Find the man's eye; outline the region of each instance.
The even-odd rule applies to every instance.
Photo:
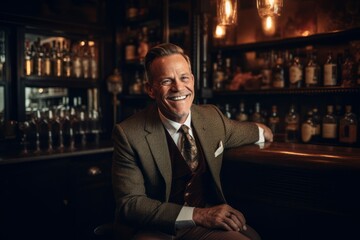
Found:
[[[182,79],[182,81],[188,81],[190,78],[188,76],[184,76],[180,79]]]
[[[171,80],[170,79],[166,79],[161,81],[161,85],[162,85],[166,86],[171,85]]]

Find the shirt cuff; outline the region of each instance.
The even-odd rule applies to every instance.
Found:
[[[196,226],[196,225],[192,218],[194,209],[194,207],[183,206],[176,220],[175,225],[176,229],[180,229],[192,227]]]
[[[264,133],[264,129],[258,126],[259,134],[259,140],[254,144],[258,144],[260,147],[261,148],[265,147],[264,146],[265,140]]]

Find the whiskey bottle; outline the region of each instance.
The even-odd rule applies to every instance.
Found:
[[[77,78],[81,78],[83,76],[82,63],[81,57],[80,54],[80,47],[78,44],[73,47],[73,55],[72,64],[73,62],[72,68],[73,76],[75,76]]]
[[[268,53],[265,53],[263,59],[264,59],[264,63],[261,70],[262,80],[261,89],[267,89],[271,88],[272,80],[272,73],[270,57]]]
[[[81,59],[82,73],[84,78],[89,78],[90,76],[90,55],[89,51],[88,42],[85,41],[82,46],[81,51]]]
[[[355,62],[352,55],[351,54],[349,49],[346,49],[344,54],[345,58],[341,68],[341,86],[344,87],[353,87],[356,85],[355,80]]]
[[[64,39],[63,44],[63,75],[66,77],[71,77],[72,67],[72,60],[70,48],[69,49],[69,44]]]
[[[345,108],[345,115],[340,119],[339,128],[339,142],[347,144],[352,144],[356,143],[357,139],[357,119],[356,115],[352,112],[352,106],[350,105],[346,105]]]
[[[24,67],[25,65],[25,75],[28,76],[32,75],[33,73],[33,55],[32,57],[34,50],[34,45],[31,45],[30,47],[30,42],[28,39],[25,44],[25,51],[24,55],[25,61]]]
[[[245,110],[245,106],[244,102],[240,102],[239,106],[239,110],[236,116],[236,120],[240,121],[241,122],[249,121],[248,120],[248,115]]]
[[[305,68],[305,86],[308,87],[319,86],[320,82],[320,68],[316,60],[316,56],[315,53],[310,53],[308,57],[308,60],[307,64]]]
[[[277,106],[275,105],[272,106],[271,115],[269,117],[268,121],[268,125],[269,127],[272,131],[274,135],[274,136],[278,134],[279,134],[280,130],[280,118],[278,114]]]
[[[227,118],[231,119],[232,117],[231,109],[230,108],[230,104],[226,103],[225,106],[224,110],[224,114]]]
[[[323,83],[324,86],[336,86],[337,84],[337,75],[338,77],[337,70],[337,65],[333,59],[332,52],[329,52],[325,63],[323,67],[323,72],[324,76]]]
[[[51,49],[49,47],[45,48],[44,46],[43,50],[44,48],[44,75],[46,76],[50,76],[52,75],[51,60]]]
[[[135,0],[131,0],[129,1],[128,2],[128,3],[126,7],[126,17],[128,20],[132,20],[136,18],[137,18],[138,14],[138,9],[136,5]]]
[[[297,113],[294,105],[291,105],[289,111],[285,117],[285,141],[288,142],[297,142],[299,138],[299,114]]]
[[[315,131],[316,127],[313,120],[313,112],[311,111],[310,110],[307,114],[307,119],[302,123],[301,128],[301,138],[302,142],[307,143],[309,143],[313,141],[313,138],[315,134]]]
[[[283,60],[279,53],[276,58],[276,63],[272,71],[272,84],[274,88],[284,88],[285,86],[285,77],[284,73]]]
[[[38,38],[38,40],[34,43],[35,45],[35,52],[33,57],[34,61],[34,71],[35,75],[39,76],[43,76],[44,74],[43,70],[44,68],[43,63],[44,63],[43,59],[44,57],[44,53],[42,50],[42,48],[40,42],[40,38]]]
[[[261,111],[260,107],[260,103],[258,102],[256,102],[255,105],[255,110],[252,114],[251,116],[251,120],[252,122],[261,123],[265,123],[266,121]]]
[[[90,47],[90,77],[93,79],[97,79],[98,77],[98,60],[96,54],[95,47],[96,46],[92,45]]]
[[[126,32],[126,33],[128,37],[125,47],[125,61],[130,62],[135,60],[136,58],[136,42],[132,32],[131,31],[129,27]]]
[[[57,41],[55,53],[54,66],[54,76],[59,77],[61,77],[63,73],[63,61],[62,54],[61,43]]]
[[[61,125],[59,120],[57,116],[55,115],[53,110],[50,110],[49,113],[49,123],[51,135],[51,141],[52,147],[53,149],[57,149],[60,148],[61,144]]]
[[[315,130],[313,138],[314,142],[319,141],[321,138],[321,118],[317,107],[315,107],[312,109],[313,117],[313,121],[315,128]]]
[[[145,25],[141,30],[139,34],[138,43],[138,55],[140,62],[143,62],[147,53],[149,49],[148,34],[148,29]]]
[[[325,116],[323,117],[322,122],[322,139],[326,142],[330,143],[334,143],[337,141],[338,123],[336,116],[334,114],[334,108],[332,105],[328,105],[327,108],[327,112]]]
[[[302,87],[303,81],[303,69],[302,65],[298,56],[294,56],[292,63],[289,69],[289,87],[292,88],[298,88]]]

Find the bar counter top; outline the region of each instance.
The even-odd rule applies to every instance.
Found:
[[[254,144],[226,150],[224,154],[224,161],[237,161],[269,165],[309,168],[324,167],[348,167],[354,169],[360,169],[360,149],[356,148],[335,146],[294,143],[275,142],[271,143],[268,142],[261,146]],[[0,153],[0,165],[5,164],[14,164],[24,162],[61,158],[93,154],[106,153],[110,153],[114,150],[111,141],[105,141],[95,146],[91,146],[70,150],[58,150],[51,152],[28,153],[26,154],[14,152]]]
[[[50,152],[45,151],[35,152],[22,153],[22,152],[9,151],[0,154],[0,165],[10,164],[14,164],[26,162],[31,162],[38,161],[55,159],[89,155],[96,154],[108,153],[112,153],[113,149],[113,144],[109,141],[104,141],[96,145],[87,146],[80,148],[68,149],[54,150]]]
[[[256,145],[247,145],[240,147],[226,150],[224,157],[225,161],[239,161],[252,163],[265,164],[293,167],[300,167],[304,168],[308,167],[312,168],[321,167],[346,167],[360,169],[360,148],[343,147],[337,146],[318,145],[295,143],[291,143],[275,142],[271,143],[267,142],[263,147]]]

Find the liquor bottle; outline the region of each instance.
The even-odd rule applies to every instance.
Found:
[[[221,50],[219,50],[217,56],[216,62],[214,63],[213,64],[213,88],[216,90],[223,90],[224,88],[225,70],[224,70],[222,53]]]
[[[35,75],[39,76],[43,76],[44,75],[43,70],[44,68],[43,63],[44,53],[42,50],[40,42],[40,38],[38,38],[38,40],[34,43],[35,45],[35,52],[33,57],[34,61],[34,71]]]
[[[75,76],[77,78],[81,78],[83,76],[82,61],[80,53],[80,47],[77,43],[73,48],[73,55],[72,64],[73,62],[72,68],[73,76]]]
[[[63,43],[63,56],[62,54],[63,60],[63,75],[66,77],[71,77],[72,67],[72,60],[70,48],[68,42],[64,40]]]
[[[89,78],[90,76],[90,56],[88,42],[85,41],[83,45],[82,44],[81,53],[81,59],[82,73],[84,78]]]
[[[320,84],[320,68],[316,60],[316,54],[314,53],[310,53],[308,57],[308,60],[307,64],[305,68],[305,86],[308,87],[319,86]]]
[[[289,87],[292,88],[298,88],[302,87],[303,81],[303,69],[302,65],[298,56],[294,56],[292,63],[289,69]]]
[[[352,144],[356,143],[357,139],[357,119],[356,115],[352,112],[352,106],[350,105],[346,105],[345,108],[345,115],[340,119],[339,126],[339,142],[347,144]]]
[[[125,47],[125,61],[130,62],[135,60],[136,58],[136,42],[132,32],[131,31],[129,27],[126,31],[127,37],[128,35],[127,41]]]
[[[299,114],[297,113],[294,105],[291,105],[289,111],[285,117],[285,141],[288,142],[297,142],[299,138],[298,136],[299,134]]]
[[[278,134],[279,134],[280,130],[280,118],[278,114],[277,106],[275,105],[272,106],[271,115],[269,117],[268,121],[268,125],[269,127],[272,131],[274,136]]]
[[[325,86],[336,86],[337,84],[337,75],[338,77],[337,70],[337,65],[333,59],[332,52],[329,52],[325,63],[323,67],[323,71],[324,75],[323,84]]]
[[[273,68],[272,71],[272,86],[275,88],[284,88],[285,86],[285,77],[284,73],[283,60],[280,54],[278,54],[276,58],[276,63]]]
[[[225,60],[225,64],[224,79],[224,87],[226,90],[231,83],[233,78],[233,73],[231,65],[231,60],[230,58],[226,58]]]
[[[142,92],[143,87],[142,85],[142,81],[139,75],[139,71],[136,71],[135,74],[133,82],[130,87],[129,92],[131,94],[141,94]]]
[[[44,75],[46,76],[50,76],[52,75],[51,60],[51,49],[48,47],[43,47],[44,51]]]
[[[353,87],[356,85],[355,80],[355,62],[352,55],[351,54],[349,49],[346,49],[344,53],[345,59],[343,63],[342,62],[341,73],[341,86],[344,87]]]
[[[36,121],[36,112],[32,112],[29,118],[29,125],[27,134],[26,138],[27,137],[26,141],[28,142],[28,150],[33,152],[38,151],[40,151],[38,144],[38,131]]]
[[[248,120],[248,115],[245,110],[245,106],[244,102],[240,102],[239,106],[239,110],[236,116],[236,120],[240,121],[241,122],[249,121]]]
[[[93,79],[97,79],[98,77],[98,61],[95,50],[95,46],[93,45],[91,46],[90,47],[90,77]]]
[[[313,121],[313,113],[312,111],[308,111],[306,120],[302,123],[301,128],[301,138],[302,142],[307,143],[309,143],[313,141],[313,139],[315,132],[315,125]]]
[[[230,108],[230,104],[226,103],[225,106],[224,110],[224,114],[227,118],[231,119],[232,117],[231,109]]]
[[[323,117],[322,122],[322,136],[323,140],[329,143],[334,143],[337,141],[338,123],[336,116],[334,114],[334,108],[332,105],[328,105],[327,108],[327,112],[325,116]]]
[[[25,65],[25,75],[28,76],[32,75],[33,73],[33,58],[32,54],[34,51],[34,47],[32,44],[30,47],[30,42],[28,39],[25,43],[25,51],[24,55],[25,61],[24,67]]]
[[[48,115],[49,123],[49,127],[51,134],[51,141],[52,147],[53,149],[57,149],[60,148],[61,144],[61,125],[59,120],[57,116],[55,115],[53,110],[51,110],[48,112],[49,116]]]
[[[260,103],[258,102],[256,102],[255,105],[255,109],[251,116],[251,120],[252,122],[261,123],[265,123],[266,121],[261,111],[260,107]]]
[[[5,41],[5,37],[3,32],[0,32],[0,81],[2,80],[4,75],[6,56]],[[1,120],[1,116],[0,118]]]
[[[315,128],[315,130],[313,138],[314,142],[319,141],[321,138],[321,117],[318,111],[318,109],[319,108],[315,107],[312,109],[313,117],[313,121]]]
[[[128,20],[132,20],[136,18],[137,18],[138,14],[138,9],[136,5],[134,0],[130,0],[129,2],[128,0],[128,3],[126,7],[126,17]]]
[[[262,80],[261,89],[267,89],[271,88],[272,80],[272,73],[271,62],[270,57],[268,53],[267,53],[265,54],[264,55],[264,63],[261,70]]]
[[[68,148],[72,148],[74,147],[73,140],[73,131],[71,121],[69,115],[65,109],[61,109],[60,112],[60,119],[62,127],[62,143],[63,147]]]
[[[59,77],[61,77],[63,73],[63,59],[62,54],[61,43],[59,42],[57,42],[56,47],[56,52],[54,69],[54,76]]]
[[[51,135],[50,133],[48,120],[45,114],[41,114],[40,110],[37,110],[37,116],[36,121],[38,129],[39,137],[39,144],[40,150],[45,151],[50,150],[51,147],[50,142]]]
[[[138,55],[140,62],[143,62],[147,53],[149,49],[148,34],[148,29],[145,25],[141,30],[139,34],[138,41]]]
[[[290,72],[290,68],[293,61],[293,53],[291,51],[287,51],[287,49],[285,52],[284,67],[285,84],[285,87],[289,87]]]

